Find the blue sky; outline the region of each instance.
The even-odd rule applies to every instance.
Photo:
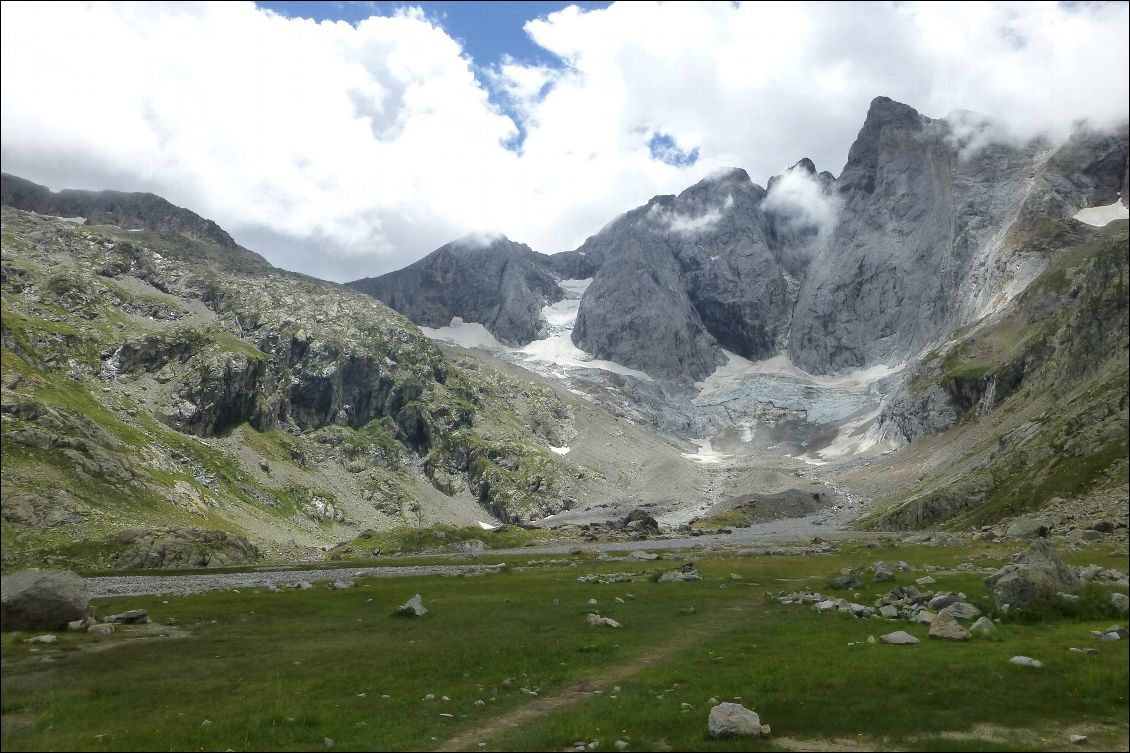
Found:
[[[572,5],[587,9],[608,7],[609,2],[462,2],[256,2],[258,6],[294,18],[298,17],[319,20],[345,21],[353,24],[372,15],[389,16],[401,7],[421,7],[433,21],[439,23],[452,37],[461,41],[465,50],[479,66],[497,64],[506,53],[521,61],[556,66],[560,61],[530,40],[523,27],[526,22]]]

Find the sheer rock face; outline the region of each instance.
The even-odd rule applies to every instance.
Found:
[[[355,289],[373,296],[421,325],[436,328],[447,326],[456,315],[466,321],[482,323],[500,341],[510,345],[523,345],[537,338],[543,325],[541,308],[565,297],[551,272],[548,258],[531,250],[528,246],[502,238],[486,241],[466,239],[449,243],[408,267],[379,277],[362,279],[348,284]]]
[[[1127,199],[1127,128],[1101,132],[1081,127],[1058,148],[1041,138],[1021,143],[981,116],[959,111],[937,121],[882,96],[874,100],[838,180],[805,158],[761,188],[740,168],[716,173],[676,196],[659,196],[617,218],[575,250],[545,257],[505,241],[478,250],[471,272],[450,261],[453,243],[403,271],[354,284],[422,324],[442,327],[454,315],[485,324],[500,339],[514,343],[532,340],[540,325],[540,306],[562,297],[549,278],[594,278],[582,299],[572,341],[585,351],[675,382],[697,381],[724,361],[723,349],[756,361],[786,352],[797,365],[811,373],[830,373],[911,360],[942,341],[956,328],[976,320],[1037,277],[1047,260],[1030,241],[1049,217],[1061,221],[1083,208]]]

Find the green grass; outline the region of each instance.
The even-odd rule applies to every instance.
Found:
[[[866,636],[903,628],[925,639],[925,627],[824,615],[765,599],[763,592],[819,585],[839,568],[882,559],[951,565],[984,552],[1003,562],[1005,548],[968,545],[953,549],[922,547],[872,550],[857,546],[827,557],[700,558],[701,583],[650,583],[648,571],[676,567],[682,559],[648,563],[604,563],[597,570],[637,572],[632,584],[585,585],[575,578],[593,568],[540,567],[475,578],[362,579],[352,591],[214,592],[191,596],[119,598],[99,602],[100,613],[146,606],[157,621],[189,631],[190,637],[131,641],[125,629],[106,641],[126,644],[98,652],[79,650],[93,640],[84,635],[62,634],[59,646],[35,650],[14,633],[2,636],[4,750],[322,749],[327,736],[338,750],[428,750],[459,734],[471,749],[556,750],[599,738],[601,751],[623,738],[632,749],[723,750],[776,748],[775,739],[837,740],[902,749],[986,749],[969,735],[976,725],[994,725],[1006,731],[994,749],[1060,749],[1070,726],[1087,729],[1094,744],[1125,745],[1128,655],[1123,646],[1093,641],[1086,632],[1112,621],[1049,613],[1040,624],[1002,623],[992,640],[900,647],[866,645]],[[752,706],[774,730],[774,740],[714,742],[705,736],[709,697]],[[585,680],[604,692],[532,716],[513,729],[502,718],[508,713],[563,692]],[[936,573],[939,589],[964,590],[983,604],[986,593],[978,574]],[[432,613],[419,621],[392,618],[393,608],[418,591]],[[593,628],[584,623],[590,596],[599,599],[599,612],[623,622],[624,629]],[[1015,667],[1006,660],[1017,653],[1035,656],[1047,664],[1041,671]],[[1093,550],[1077,558],[1126,568],[1126,560]],[[886,589],[869,583],[859,590],[864,604]],[[1098,647],[1099,655],[1069,653],[1069,646]],[[613,598],[628,593],[638,597],[620,604]]]

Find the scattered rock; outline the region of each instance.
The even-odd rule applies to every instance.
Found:
[[[1085,745],[1090,741],[1086,735],[1073,734],[1069,736],[1069,743],[1076,745]]]
[[[911,645],[920,643],[919,639],[903,631],[896,631],[891,633],[880,636],[880,640],[886,643],[894,645]]]
[[[1014,656],[1009,661],[1013,664],[1020,666],[1027,666],[1037,668],[1043,667],[1044,666],[1042,662],[1033,658],[1025,656]]]
[[[761,737],[761,724],[759,716],[754,712],[740,704],[725,702],[714,706],[710,711],[708,721],[708,731],[711,737],[716,739],[733,736],[744,736]]]
[[[73,572],[61,570],[27,570],[0,577],[0,627],[5,630],[36,628],[58,630],[66,629],[69,622],[80,620],[85,617],[89,599],[85,581]]]
[[[332,588],[340,590],[350,589],[354,587],[354,582],[350,579],[335,579],[332,584]]]
[[[149,614],[147,609],[135,609],[123,613],[111,615],[102,618],[104,623],[125,624],[146,624],[150,622]]]
[[[954,615],[946,610],[942,610],[931,623],[928,635],[931,639],[958,641],[964,641],[969,639],[969,634],[959,623]]]
[[[622,627],[620,623],[610,618],[600,616],[594,613],[587,613],[587,620],[590,625],[597,626],[607,626],[613,628],[618,628]]]
[[[1126,616],[1130,610],[1130,600],[1126,594],[1120,593],[1111,593],[1110,603],[1120,615]]]
[[[887,563],[881,561],[875,564],[874,569],[874,581],[878,583],[881,582],[891,582],[895,580],[895,574],[891,568]]]
[[[931,585],[937,582],[936,579],[931,576],[927,575],[922,577],[915,580],[915,583],[920,586],[926,586]]]
[[[994,623],[987,617],[982,616],[974,622],[970,628],[970,632],[983,635],[987,635],[993,633],[996,628]]]
[[[1046,537],[1050,530],[1050,521],[1034,518],[1021,517],[1016,519],[1005,531],[1005,535],[1012,538],[1030,539],[1042,537]]]
[[[421,594],[416,594],[397,609],[395,614],[410,617],[423,617],[428,611],[423,604]]]
[[[630,552],[629,557],[636,560],[646,561],[650,561],[658,559],[660,555],[653,553],[640,550]]]
[[[86,632],[98,635],[112,635],[115,631],[115,627],[114,623],[102,623],[98,624],[90,625]]]
[[[955,618],[959,620],[970,620],[978,617],[982,614],[977,607],[967,602],[955,602],[944,608],[941,612],[950,614]]]

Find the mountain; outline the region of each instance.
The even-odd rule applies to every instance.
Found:
[[[566,295],[560,288],[545,256],[536,253],[527,246],[506,239],[470,237],[447,244],[406,268],[375,278],[367,278],[348,283],[349,287],[375,297],[420,325],[435,328],[447,326],[454,317],[482,324],[503,343],[521,346],[537,338],[542,327],[539,315],[543,306],[562,300]]]
[[[4,205],[3,211],[2,313],[2,531],[5,568],[32,561],[82,567],[236,564],[259,552],[274,559],[322,557],[322,550],[369,528],[381,530],[439,520],[473,525],[479,519],[506,522],[537,520],[576,502],[568,497],[577,482],[549,449],[568,441],[573,411],[552,389],[518,380],[470,359],[453,363],[406,319],[371,298],[342,286],[275,269],[206,220],[149,194],[46,192],[19,178],[4,176],[3,197],[25,207],[85,219],[83,223]]]
[[[1127,128],[1101,133],[1081,127],[1058,148],[1041,138],[1018,144],[985,119],[963,111],[935,121],[889,98],[875,98],[838,179],[804,159],[760,188],[740,169],[719,172],[676,196],[659,196],[617,218],[574,251],[548,257],[524,256],[522,269],[536,269],[540,286],[509,282],[510,248],[503,243],[481,249],[496,260],[478,259],[489,280],[476,275],[475,288],[517,292],[501,323],[497,318],[504,295],[494,294],[486,311],[433,307],[443,313],[424,320],[414,292],[398,298],[394,292],[404,279],[397,272],[367,282],[388,304],[419,322],[438,327],[449,313],[483,324],[502,339],[523,341],[540,327],[539,295],[550,285],[541,275],[594,277],[580,303],[572,342],[592,355],[683,385],[701,380],[726,361],[724,350],[755,362],[781,354],[809,373],[824,374],[905,363],[941,343],[951,330],[977,320],[1033,280],[1043,269],[1043,259],[1027,252],[1025,229],[1045,216],[1063,220],[1084,208],[1126,199]],[[432,273],[427,277],[428,298],[441,300],[460,295],[461,277]],[[442,266],[435,252],[414,274]],[[557,300],[551,288],[544,302]]]

